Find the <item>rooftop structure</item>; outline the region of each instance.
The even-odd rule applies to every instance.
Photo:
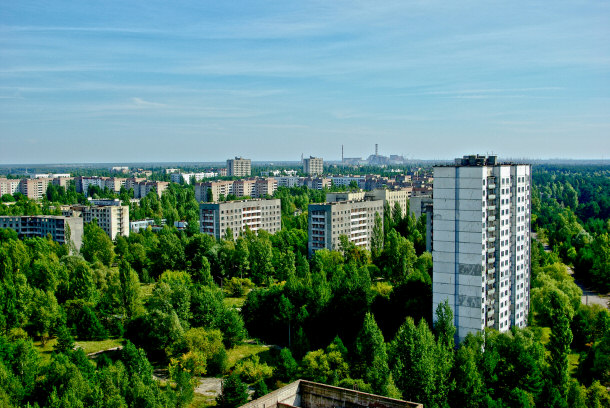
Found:
[[[354,408],[423,408],[422,404],[415,403],[357,391],[303,380],[299,380],[239,407],[241,408],[333,408],[337,407]]]

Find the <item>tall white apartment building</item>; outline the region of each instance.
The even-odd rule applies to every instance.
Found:
[[[433,209],[433,312],[440,302],[448,300],[454,314],[457,338],[462,341],[469,332],[479,332],[490,326],[504,333],[512,326],[524,327],[527,323],[530,301],[530,268],[531,166],[522,164],[498,163],[495,156],[486,157],[477,155],[456,159],[455,165],[434,167]]]
[[[227,176],[246,177],[251,176],[251,160],[242,158],[237,156],[233,159],[227,159]]]
[[[281,201],[278,199],[255,199],[250,200],[208,203],[200,203],[200,232],[213,236],[218,239],[224,238],[228,227],[232,230],[234,239],[238,237],[247,228],[255,233],[259,230],[265,230],[271,233],[277,232],[281,230]]]
[[[98,226],[102,228],[109,236],[113,240],[120,235],[125,237],[129,236],[130,227],[129,218],[129,207],[120,205],[105,205],[101,206],[82,206],[82,215],[84,223],[88,223],[97,220]]]
[[[313,176],[321,175],[323,172],[323,159],[311,156],[308,158],[303,159],[303,172],[308,175]]]
[[[339,236],[346,235],[351,243],[370,251],[372,235],[376,212],[383,220],[383,201],[347,201],[345,202],[333,202],[321,204],[309,204],[308,209],[308,251],[310,256],[317,250],[321,249],[338,250],[340,246]]]
[[[365,200],[381,200],[385,203],[387,202],[392,212],[397,202],[400,206],[403,217],[407,215],[407,208],[411,192],[411,188],[398,188],[393,190],[381,188],[378,188],[373,190],[365,192]]]

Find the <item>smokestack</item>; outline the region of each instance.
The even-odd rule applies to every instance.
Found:
[[[342,159],[341,161],[343,164],[344,160],[344,145],[342,145],[341,148],[341,157]]]
[[[378,156],[378,144],[375,144],[375,156]]]

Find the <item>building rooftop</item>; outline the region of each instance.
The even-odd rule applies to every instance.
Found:
[[[330,408],[338,407],[351,408],[366,408],[370,407],[381,408],[423,408],[423,404],[394,399],[382,396],[360,392],[359,391],[322,384],[303,380],[298,380],[255,400],[241,406],[240,408]]]

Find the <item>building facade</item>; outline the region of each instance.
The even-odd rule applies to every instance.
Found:
[[[281,203],[279,199],[255,199],[251,200],[205,203],[200,203],[200,232],[213,236],[218,239],[224,238],[228,227],[233,231],[233,239],[237,238],[241,233],[247,229],[256,232],[259,230],[265,230],[270,233],[274,233],[281,230]]]
[[[433,310],[447,299],[454,312],[457,339],[462,340],[470,332],[479,332],[490,326],[502,332],[508,331],[511,326],[525,327],[528,318],[530,299],[530,253],[531,187],[531,165],[498,163],[495,156],[466,156],[450,166],[434,167],[433,216],[432,225],[433,239]]]
[[[335,202],[320,204],[309,204],[308,209],[308,251],[310,256],[318,249],[339,250],[340,236],[344,235],[348,237],[349,241],[362,248],[370,250],[376,212],[383,220],[383,201],[348,201],[346,202]]]
[[[411,193],[411,189],[407,187],[392,190],[380,188],[365,192],[365,200],[381,200],[385,203],[387,203],[389,207],[392,212],[397,202],[400,206],[403,217],[407,215],[407,209],[409,204],[409,200]]]
[[[317,176],[323,174],[323,159],[311,156],[308,158],[303,159],[303,172],[308,175],[313,176]]]
[[[0,216],[0,228],[10,228],[17,232],[19,238],[26,238],[51,236],[54,241],[63,244],[67,244],[71,241],[78,251],[82,245],[83,227],[83,219],[76,217],[53,216],[47,215],[40,215],[38,216]]]
[[[227,176],[244,177],[249,177],[251,174],[251,160],[242,158],[237,156],[233,159],[227,159]]]
[[[82,206],[82,212],[83,222],[88,223],[97,220],[98,226],[102,228],[109,236],[113,241],[118,236],[129,236],[130,227],[129,218],[129,207],[120,205],[105,205],[101,206]]]

